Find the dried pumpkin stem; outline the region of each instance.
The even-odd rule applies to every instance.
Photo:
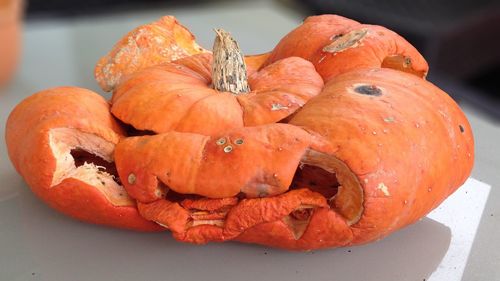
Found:
[[[215,29],[216,35],[213,48],[212,80],[213,88],[219,91],[223,91],[230,92],[236,95],[247,93],[251,90],[248,84],[246,65],[237,41],[233,39],[230,33],[221,29]]]

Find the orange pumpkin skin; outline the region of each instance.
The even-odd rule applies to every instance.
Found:
[[[165,142],[169,135],[204,138],[209,144],[222,136],[206,137],[193,134],[173,133],[127,139],[117,145],[117,166],[123,182],[132,171],[135,173],[134,184],[124,183],[132,197],[140,198],[139,209],[143,216],[170,229],[177,240],[194,243],[234,240],[294,250],[306,250],[362,244],[379,239],[419,219],[436,207],[465,181],[472,169],[474,154],[471,128],[464,114],[450,97],[432,84],[413,75],[389,69],[362,69],[339,75],[328,83],[322,93],[308,102],[288,123],[240,129],[239,134],[245,131],[266,131],[275,126],[283,127],[289,135],[282,140],[269,135],[266,139],[273,144],[296,138],[293,132],[302,127],[310,134],[299,137],[304,141],[299,150],[285,149],[300,154],[285,162],[295,166],[304,161],[304,154],[313,153],[325,155],[324,159],[332,158],[344,163],[335,169],[342,190],[331,200],[306,185],[288,190],[280,189],[278,195],[252,199],[252,193],[242,200],[234,196],[238,190],[226,193],[227,184],[254,166],[263,167],[258,163],[249,163],[236,154],[219,152],[224,158],[214,158],[211,150],[195,143],[192,147],[200,148],[197,154],[180,148],[187,144],[183,137],[176,142]],[[193,193],[214,198],[170,199],[164,185],[160,193],[153,189],[159,186],[156,177],[172,190],[183,193]],[[183,168],[196,177],[170,169],[158,169],[176,162],[187,163],[183,158],[200,155],[198,163]],[[254,155],[255,161],[267,161],[259,146],[250,146],[246,155]],[[307,221],[296,222],[294,213],[307,208],[312,213]],[[346,206],[355,196],[358,185],[361,191],[359,205]],[[289,186],[282,176],[291,173],[277,170],[277,179]],[[230,131],[225,137],[228,142],[219,147],[235,142]],[[197,168],[205,164],[209,167],[221,162],[221,167],[210,167],[210,171]],[[352,173],[356,179],[349,182],[341,174]],[[143,174],[156,173],[153,182]],[[278,158],[271,152],[267,152],[270,159]],[[183,181],[191,181],[192,185],[181,185]],[[211,178],[219,180],[219,184],[210,182]],[[176,157],[170,151],[180,151]],[[188,186],[201,188],[187,190]],[[144,186],[154,187],[147,191]]]
[[[144,231],[160,231],[158,226],[145,220],[138,214],[135,202],[124,191],[110,183],[111,177],[105,174],[106,170],[89,165],[82,165],[78,171],[73,155],[69,155],[69,149],[93,149],[94,154],[105,154],[112,159],[114,146],[123,135],[123,131],[110,114],[108,103],[100,96],[90,91],[74,87],[60,87],[43,91],[33,95],[22,102],[13,110],[8,119],[6,127],[6,139],[9,156],[18,173],[23,177],[34,193],[50,206],[65,214],[86,222]]]
[[[210,73],[211,67],[204,60],[203,56],[190,61],[189,57],[197,55],[210,54],[210,51],[204,49],[196,43],[194,35],[186,28],[179,23],[175,17],[171,16],[166,16],[152,23],[143,25],[138,27],[127,34],[112,48],[112,50],[98,61],[95,67],[94,74],[97,82],[104,91],[113,91],[120,82],[125,77],[147,68],[160,65],[184,58],[188,58],[185,65],[202,74]],[[268,57],[269,53],[257,55],[247,56],[244,58],[248,68],[248,73],[251,74],[262,66]]]
[[[355,21],[336,15],[321,15],[307,18],[302,25],[298,27],[285,36],[272,51],[267,60],[263,65],[264,66],[286,57],[295,56],[301,57],[312,62],[325,82],[342,73],[361,68],[387,67],[414,74],[421,77],[425,77],[428,71],[428,64],[417,50],[403,38],[392,31],[380,26],[361,24]]]
[[[177,240],[198,244],[233,240],[293,250],[309,250],[362,244],[379,239],[417,220],[433,209],[465,181],[472,169],[474,155],[472,131],[462,111],[446,94],[422,78],[427,72],[427,64],[414,48],[396,34],[381,27],[365,25],[337,16],[328,15],[308,18],[304,24],[286,36],[270,54],[246,57],[251,88],[255,93],[237,96],[211,89],[211,53],[197,49],[191,34],[170,17],[132,31],[96,67],[97,78],[104,90],[113,90],[112,107],[96,94],[77,88],[58,88],[37,94],[19,105],[9,117],[6,137],[11,160],[36,194],[57,209],[82,220],[121,227],[144,230],[169,229]],[[68,152],[80,147],[115,164],[120,181],[128,195],[118,192],[122,186],[91,181],[75,171],[93,170],[93,179],[99,177],[116,183],[110,164],[83,164],[65,171],[65,160],[79,157]],[[110,113],[120,120],[151,135],[126,137]],[[94,202],[90,208],[83,202]]]
[[[127,138],[117,145],[115,153],[117,169],[124,186],[129,194],[140,201],[146,203],[163,198],[164,195],[159,186],[159,180],[176,192],[184,194],[195,194],[210,198],[232,197],[241,193],[248,197],[259,197],[276,195],[285,192],[291,183],[300,158],[311,142],[311,136],[302,129],[284,124],[272,124],[267,126],[239,128],[214,136],[173,132],[151,136]],[[128,180],[132,175],[133,181]]]
[[[0,45],[0,85],[4,84],[11,78],[16,67],[21,47],[20,45],[21,39],[21,26],[22,2],[21,0],[0,0],[0,42],[2,42]]]
[[[137,71],[151,66],[158,65],[187,56],[200,53],[207,52],[195,42],[195,37],[172,16],[166,16],[155,22],[138,27],[130,32],[121,39],[106,56],[102,57],[98,62],[95,68],[95,76],[97,81],[103,90],[108,91],[112,91],[122,77]]]
[[[212,135],[233,128],[266,124],[277,122],[287,117],[301,107],[312,97],[318,94],[323,86],[323,82],[310,62],[296,57],[285,58],[257,71],[250,68],[249,84],[252,91],[246,94],[237,96],[228,92],[220,92],[211,88],[211,54],[202,54],[188,57],[158,66],[148,68],[124,78],[117,86],[113,94],[111,111],[118,119],[141,130],[149,130],[158,133],[168,132],[173,130],[181,132],[193,132],[208,135]],[[252,65],[259,65],[262,60],[258,56],[250,59]]]
[[[321,95],[310,101],[289,123],[323,135],[327,143],[316,149],[336,157],[345,163],[357,176],[364,192],[364,211],[359,221],[350,227],[354,236],[351,244],[364,243],[382,238],[388,234],[421,218],[437,206],[463,183],[471,173],[474,159],[474,142],[471,128],[464,114],[453,100],[444,92],[430,83],[415,76],[390,69],[363,69],[347,73],[334,78],[326,86]],[[366,85],[376,87],[365,92],[380,93],[380,95],[367,95],[356,92],[356,88]]]

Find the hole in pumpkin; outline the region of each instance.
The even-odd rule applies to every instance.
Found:
[[[329,199],[333,197],[337,194],[339,185],[338,180],[335,173],[331,173],[319,167],[314,166],[310,165],[302,164],[298,168],[294,176],[290,189],[307,188],[315,192],[322,194],[325,198]]]
[[[76,168],[85,165],[85,163],[95,165],[99,171],[108,173],[114,177],[114,181],[121,185],[121,181],[120,181],[116,167],[113,162],[109,162],[100,157],[96,155],[81,149],[77,148],[78,149],[73,149],[69,152],[74,159]]]
[[[360,218],[363,212],[363,198],[364,196],[362,187],[356,176],[345,163],[333,156],[312,150],[307,150],[301,160],[301,164],[296,173],[293,182],[294,188],[306,187],[321,194],[327,198],[332,209],[344,217],[349,225],[356,223]]]
[[[69,128],[57,128],[50,130],[49,136],[49,144],[53,155],[56,161],[56,165],[53,175],[51,186],[55,188],[66,179],[75,179],[93,187],[99,191],[115,206],[129,206],[135,204],[122,187],[113,160],[114,144],[96,135]],[[75,183],[73,188],[79,188],[79,185]]]
[[[293,235],[295,240],[297,240],[301,238],[307,229],[309,223],[314,211],[313,207],[306,206],[302,206],[293,211],[287,216],[285,216],[282,220],[290,229]]]

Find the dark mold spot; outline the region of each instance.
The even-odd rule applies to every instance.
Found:
[[[461,133],[464,133],[465,131],[464,127],[460,124],[459,127]]]
[[[381,96],[382,94],[382,90],[374,85],[362,85],[354,88],[354,91],[357,93],[365,95],[374,96]]]
[[[412,62],[411,57],[405,57],[404,62],[404,67],[408,67],[410,66]]]

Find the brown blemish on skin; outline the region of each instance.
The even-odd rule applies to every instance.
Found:
[[[135,184],[136,180],[136,178],[135,174],[131,173],[130,173],[127,179],[128,183],[131,184]]]
[[[354,30],[347,33],[343,35],[337,35],[332,38],[332,42],[323,48],[323,52],[336,53],[341,52],[347,49],[357,47],[361,43],[363,39],[368,33],[368,29],[364,28],[365,29]]]
[[[226,153],[228,153],[232,151],[233,149],[233,147],[229,145],[225,147],[224,147],[223,151]]]
[[[409,57],[405,57],[404,59],[403,66],[406,67],[410,67],[412,62],[411,58]]]
[[[224,145],[226,143],[226,139],[224,138],[219,138],[216,142],[217,145]]]

